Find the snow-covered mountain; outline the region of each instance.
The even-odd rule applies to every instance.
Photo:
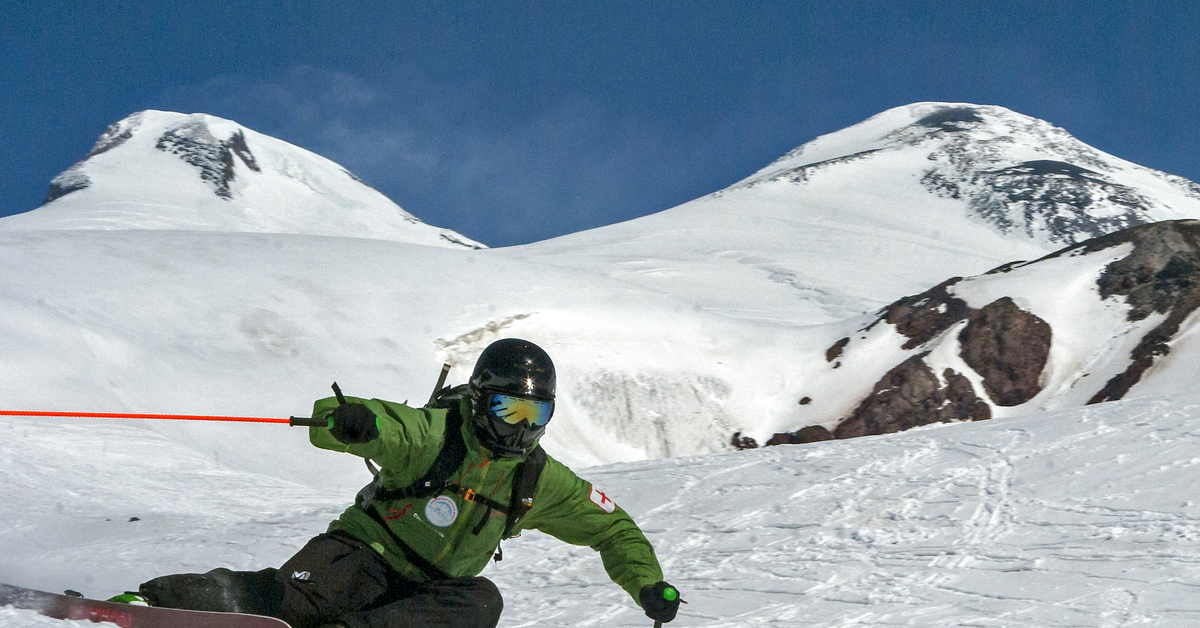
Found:
[[[85,158],[53,179],[42,208],[0,220],[0,230],[93,229],[142,229],[302,234],[383,239],[457,248],[479,248],[483,246],[455,232],[427,225],[335,163],[303,149],[245,128],[235,122],[204,114],[183,114],[150,110],[137,113],[108,127]]]
[[[1145,168],[1089,147],[1053,125],[1000,107],[942,103],[920,103],[891,109],[847,129],[814,139],[734,186],[658,214],[530,245],[517,250],[534,258],[579,269],[598,269],[605,275],[679,297],[708,310],[730,317],[805,325],[842,320],[881,307],[902,296],[918,293],[950,277],[979,274],[1007,262],[1035,259],[1068,245],[1133,225],[1170,219],[1200,218],[1200,185],[1179,177]]]

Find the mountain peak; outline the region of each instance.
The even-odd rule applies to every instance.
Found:
[[[373,238],[449,247],[482,248],[480,244],[454,232],[423,223],[334,162],[282,141],[247,129],[235,122],[203,113],[189,114],[149,110],[139,112],[109,126],[83,159],[53,179],[41,209],[0,220],[0,229],[158,229],[299,234]]]
[[[875,169],[864,172],[880,179],[879,175],[897,174],[916,181],[934,196],[966,202],[968,214],[999,231],[1056,246],[1068,245],[1132,226],[1158,221],[1200,216],[1200,185],[1180,177],[1142,167],[1099,151],[1051,123],[1001,107],[958,103],[918,103],[888,110],[858,124],[808,142],[735,186],[744,188],[776,183],[804,185],[845,164],[868,161]],[[904,162],[904,173],[895,167],[896,156]]]

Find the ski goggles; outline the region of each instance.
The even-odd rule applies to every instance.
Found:
[[[508,424],[515,425],[526,422],[535,427],[540,427],[547,424],[553,413],[553,402],[537,400],[497,393],[492,393],[486,397],[486,410],[491,417]]]

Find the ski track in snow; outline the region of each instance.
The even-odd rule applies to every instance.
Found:
[[[633,514],[655,546],[668,578],[688,600],[674,626],[912,626],[1045,627],[1192,626],[1200,622],[1200,508],[1192,492],[1200,478],[1200,399],[1144,398],[1075,410],[919,429],[896,435],[595,467],[580,472]],[[195,450],[151,430],[120,422],[40,422],[0,420],[0,556],[0,581],[55,590],[75,588],[103,598],[158,574],[224,566],[243,569],[277,566],[351,502],[354,485],[312,486],[257,474],[221,462],[219,452]],[[609,581],[596,554],[533,531],[504,544],[505,560],[483,572],[499,584],[507,603],[501,626],[650,626],[625,593]],[[25,611],[0,609],[2,626],[63,625]],[[315,453],[309,465],[329,460]]]

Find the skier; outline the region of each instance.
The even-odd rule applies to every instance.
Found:
[[[440,391],[425,409],[399,403],[338,397],[316,401],[312,417],[329,419],[328,427],[310,427],[310,441],[318,447],[358,455],[380,465],[376,479],[359,493],[356,503],[276,571],[241,572],[219,569],[207,573],[164,576],[141,585],[139,595],[154,606],[266,613],[284,619],[295,628],[338,626],[346,628],[495,627],[504,602],[492,581],[478,576],[490,559],[501,560],[500,541],[526,529],[538,529],[568,543],[596,548],[610,577],[636,600],[648,617],[660,623],[674,620],[680,601],[674,588],[665,582],[653,549],[634,521],[604,493],[543,452],[537,444],[554,412],[556,377],[552,359],[533,342],[509,338],[492,343],[481,354],[467,385]]]

